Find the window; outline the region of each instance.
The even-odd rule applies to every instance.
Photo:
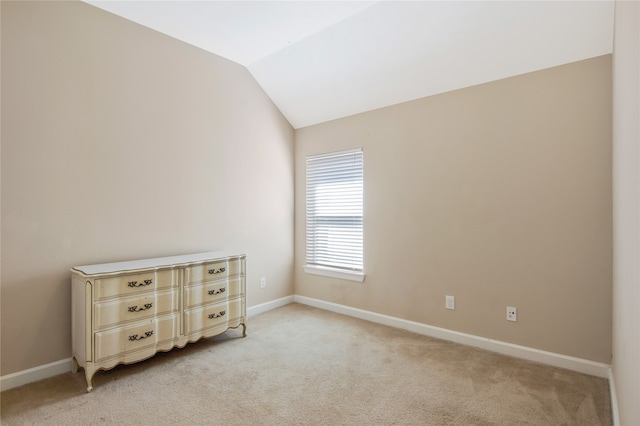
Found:
[[[364,280],[363,265],[363,154],[362,149],[351,150],[307,157],[306,164],[306,272],[359,281]]]

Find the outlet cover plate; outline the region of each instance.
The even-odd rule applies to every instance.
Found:
[[[455,310],[455,298],[456,297],[447,295],[446,297],[445,304],[446,309],[451,310]]]
[[[507,320],[509,321],[516,322],[517,320],[517,311],[515,307],[507,307]]]

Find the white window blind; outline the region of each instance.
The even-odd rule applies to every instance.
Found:
[[[362,149],[351,150],[307,157],[306,166],[306,257],[307,265],[342,269],[352,271],[363,271],[363,154]]]

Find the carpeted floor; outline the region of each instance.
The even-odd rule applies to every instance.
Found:
[[[434,339],[297,304],[293,304],[250,318],[247,338],[241,338],[241,330],[231,330],[221,336],[157,355],[150,360],[97,373],[94,379],[94,391],[87,394],[84,373],[68,373],[1,393],[1,425],[87,425],[91,424],[154,425],[198,424],[215,425],[512,425],[611,425],[610,400],[607,380],[512,358],[477,349]]]

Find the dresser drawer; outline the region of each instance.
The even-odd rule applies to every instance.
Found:
[[[179,291],[175,289],[161,291],[107,301],[96,303],[94,309],[94,329],[101,329],[127,322],[149,318],[158,315],[178,312],[179,306]]]
[[[229,260],[218,261],[195,266],[187,267],[187,284],[191,285],[199,283],[224,279],[228,277],[238,275],[243,272],[238,258]]]
[[[153,271],[145,273],[125,275],[109,278],[99,278],[94,281],[94,296],[96,300],[138,293],[148,291],[150,292],[163,289],[168,289],[177,286],[178,281],[174,270],[165,270],[163,271]]]
[[[129,352],[155,346],[160,342],[173,340],[178,335],[179,321],[179,315],[171,315],[145,321],[101,332],[95,333],[95,346],[96,362],[117,355],[123,355]]]
[[[223,326],[230,321],[235,320],[242,316],[242,299],[235,299],[228,301],[189,310],[185,310],[185,334],[188,335],[204,329],[211,328],[219,326]]]
[[[227,280],[215,281],[198,285],[184,287],[185,295],[184,301],[186,309],[204,304],[208,304],[224,300],[228,298],[235,298],[241,294],[241,286],[240,277]]]

